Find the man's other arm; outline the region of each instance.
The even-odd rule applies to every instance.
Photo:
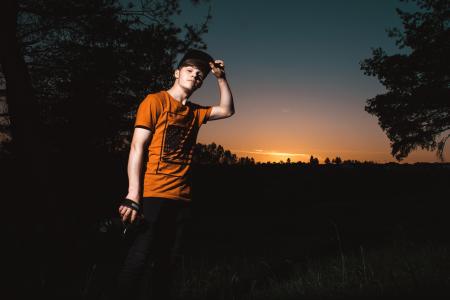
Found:
[[[144,151],[148,144],[151,140],[152,136],[152,132],[149,130],[141,128],[136,128],[135,127],[131,144],[127,168],[129,184],[128,193],[126,198],[139,203],[141,199],[140,200],[141,190],[141,173],[143,169],[143,157]],[[136,217],[136,212],[128,207],[120,206],[119,211],[122,216],[122,220],[126,221],[129,217],[132,223]]]

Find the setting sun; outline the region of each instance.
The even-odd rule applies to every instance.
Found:
[[[248,151],[242,150],[237,150],[231,151],[239,156],[246,156],[253,157],[256,162],[266,162],[268,161],[273,162],[277,162],[282,161],[286,162],[289,157],[291,162],[296,162],[298,161],[305,162],[309,161],[310,154],[300,153],[291,153],[272,151],[268,151],[257,149],[259,150],[253,150]]]

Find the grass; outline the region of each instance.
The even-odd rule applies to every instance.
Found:
[[[417,296],[450,296],[450,249],[444,245],[427,244],[423,245],[395,241],[388,247],[367,250],[363,245],[352,251],[338,253],[333,257],[307,258],[301,262],[288,260],[272,262],[250,258],[237,258],[219,263],[211,263],[205,260],[184,262],[179,272],[176,299],[240,299],[251,300],[278,299],[338,299],[352,297],[378,297]]]
[[[428,299],[443,295],[450,299],[450,247],[447,191],[449,168],[420,166],[333,168],[291,167],[206,168],[197,172],[192,226],[187,237],[187,251],[178,268],[174,293],[177,299],[244,299],[333,299],[357,297],[388,298],[402,296],[421,296]],[[15,270],[21,280],[28,274],[29,282],[45,283],[43,289],[56,299],[77,299],[85,284],[87,275],[85,265],[89,265],[93,249],[85,236],[85,229],[102,216],[111,216],[115,195],[121,195],[119,188],[127,179],[114,173],[102,170],[101,174],[112,174],[98,183],[96,172],[75,176],[78,183],[76,191],[66,194],[71,181],[64,176],[57,176],[55,195],[44,207],[58,206],[59,214],[42,215],[45,236],[31,240],[28,227],[41,228],[32,222],[39,216],[29,206],[31,202],[23,202],[27,222],[10,231],[15,237],[26,238],[28,247],[15,253],[24,253],[23,266]],[[15,199],[16,189],[12,184],[5,184],[9,189],[4,199]],[[86,212],[84,204],[89,202],[91,208]],[[65,202],[55,196],[65,194]],[[227,182],[228,189],[222,189],[223,182]]]

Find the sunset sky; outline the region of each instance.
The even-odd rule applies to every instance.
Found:
[[[321,163],[326,158],[339,156],[344,159],[370,160],[380,162],[395,161],[390,154],[389,140],[377,123],[377,119],[364,111],[365,100],[385,91],[376,78],[364,76],[358,62],[371,56],[371,48],[381,46],[390,53],[398,52],[394,40],[387,36],[385,29],[391,27],[400,27],[401,23],[395,11],[396,7],[407,8],[406,4],[393,0],[379,0],[259,1],[211,0],[212,21],[204,38],[211,56],[225,61],[227,75],[234,97],[236,114],[230,118],[208,122],[200,131],[198,142],[219,144],[239,156],[252,156],[257,161],[284,161],[289,157],[292,162],[309,160],[310,155],[318,157]],[[190,100],[203,105],[218,105],[219,99],[217,83],[214,76],[210,74],[204,83],[203,88],[195,93]],[[176,21],[192,23],[202,19],[207,13],[208,6],[194,6],[186,0],[182,6],[183,12]],[[435,152],[416,150],[404,162],[428,162],[437,161]],[[446,158],[450,157],[450,149],[446,146]]]

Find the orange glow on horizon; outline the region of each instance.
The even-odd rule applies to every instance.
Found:
[[[266,151],[259,149],[251,151],[239,150],[231,150],[232,153],[236,153],[238,157],[243,157],[248,156],[254,158],[256,162],[262,162],[273,161],[278,162],[281,160],[286,161],[288,157],[293,162],[300,161],[305,162],[309,161],[310,154],[300,153],[291,153],[272,151]],[[273,158],[271,159],[262,159],[264,158]]]
[[[293,162],[309,162],[311,156],[316,157],[322,165],[327,157],[331,160],[338,157],[344,160],[370,161],[377,163],[397,162],[402,163],[429,162],[440,162],[435,151],[429,151],[418,149],[413,151],[403,160],[399,162],[391,154],[391,142],[380,127],[376,118],[364,111],[364,100],[374,93],[353,96],[350,91],[304,88],[295,92],[273,88],[266,90],[260,87],[254,89],[259,91],[257,95],[252,91],[248,91],[248,86],[242,87],[238,86],[233,89],[236,95],[243,94],[235,99],[236,114],[227,119],[210,121],[200,131],[198,142],[205,144],[215,143],[230,151],[238,157],[253,157],[256,162],[286,162],[288,158]],[[216,97],[217,91],[215,89],[209,92],[205,90],[199,95],[199,99],[209,99]],[[445,148],[444,158],[448,163],[450,155],[450,143]],[[212,101],[196,101],[204,105],[213,105]],[[290,107],[288,112],[285,107]]]
[[[368,152],[346,151],[319,151],[316,153],[299,153],[291,152],[293,153],[274,151],[275,150],[268,151],[260,149],[250,150],[236,150],[230,149],[230,151],[240,157],[253,157],[256,162],[264,163],[269,162],[274,162],[276,163],[281,161],[286,162],[289,157],[291,163],[300,162],[309,162],[311,156],[319,159],[319,163],[322,165],[327,157],[331,160],[338,156],[343,160],[356,160],[361,162],[368,161],[372,161],[378,163],[396,162],[401,163],[413,163],[418,161],[427,162],[439,162],[437,158],[434,154],[427,151],[421,150],[413,152],[405,159],[399,162],[387,152]],[[367,158],[371,156],[371,160]]]

